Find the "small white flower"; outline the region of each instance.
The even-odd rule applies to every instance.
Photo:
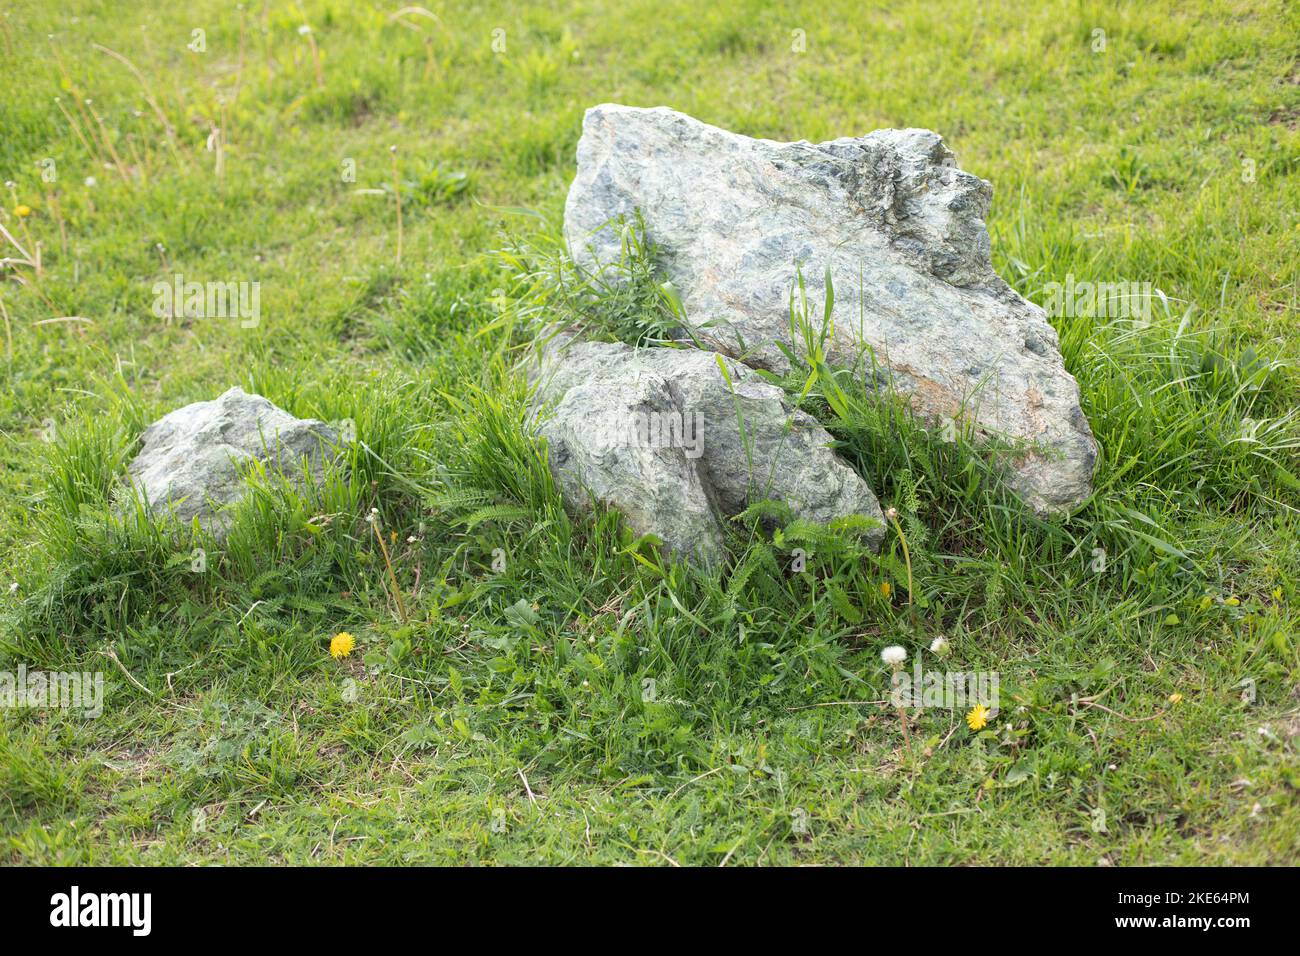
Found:
[[[312,31],[310,25],[302,24],[298,29],[299,35],[309,35]]]
[[[89,176],[84,179],[85,186],[89,188],[94,188],[97,184],[97,179],[93,176]]]
[[[9,587],[10,594],[16,593],[19,589],[20,586],[18,581],[12,581]]]
[[[942,656],[948,652],[949,645],[945,637],[941,635],[933,640],[930,646],[930,651],[938,656]]]
[[[881,653],[881,657],[884,662],[892,667],[897,667],[902,665],[907,659],[907,652],[902,646],[892,645],[883,649]]]

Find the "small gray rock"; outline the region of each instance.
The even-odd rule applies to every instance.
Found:
[[[850,367],[866,355],[866,372],[899,388],[926,419],[971,419],[978,434],[1035,446],[1009,464],[1011,484],[1034,509],[1045,512],[1071,508],[1089,495],[1097,447],[1080,407],[1078,386],[1063,366],[1057,335],[1042,310],[1021,297],[993,272],[985,217],[993,193],[988,182],[959,169],[938,134],[922,129],[885,130],[816,144],[776,142],[736,135],[667,108],[643,109],[607,104],[588,109],[577,153],[577,173],[566,200],[565,235],[576,263],[596,272],[619,258],[618,217],[630,222],[637,210],[701,342],[756,367],[785,371],[789,362],[776,343],[801,352],[801,336],[791,334],[790,297],[797,270],[801,267],[810,305],[819,324],[827,268],[835,286],[834,330],[827,351],[830,363]]]
[[[233,387],[213,401],[194,403],[173,411],[148,427],[142,435],[143,447],[128,467],[128,474],[152,510],[168,510],[186,525],[196,517],[205,529],[222,539],[228,529],[227,508],[242,498],[248,489],[241,470],[254,460],[300,484],[305,461],[312,481],[322,481],[326,462],[332,459],[340,436],[325,422],[296,418],[264,398]]]
[[[566,334],[552,337],[529,372],[538,434],[547,439],[549,463],[569,510],[581,512],[597,502],[617,508],[636,534],[658,534],[668,551],[710,566],[725,552],[720,516],[736,515],[756,500],[783,501],[796,518],[822,523],[857,514],[879,523],[865,534],[872,548],[883,540],[883,518],[877,499],[865,482],[827,446],[834,440],[814,419],[790,405],[782,389],[762,380],[752,369],[712,351],[665,348],[636,349],[624,344],[576,341]],[[718,364],[725,362],[730,385]]]

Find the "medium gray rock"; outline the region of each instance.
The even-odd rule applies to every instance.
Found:
[[[326,461],[331,460],[340,438],[335,430],[321,421],[296,418],[264,398],[233,387],[213,401],[194,403],[173,411],[148,427],[142,435],[143,447],[128,467],[128,474],[152,509],[166,509],[184,524],[197,517],[204,528],[221,539],[228,529],[227,508],[242,498],[248,488],[241,472],[254,460],[300,484],[305,463],[312,481],[322,481]]]
[[[755,500],[782,500],[797,518],[822,523],[850,515],[862,515],[879,523],[865,534],[873,548],[883,539],[883,517],[875,496],[862,479],[828,447],[833,438],[813,419],[790,405],[781,389],[761,379],[753,370],[711,351],[665,348],[636,349],[624,344],[576,341],[566,334],[551,338],[530,371],[537,431],[547,440],[549,462],[569,509],[581,512],[597,501],[618,509],[634,532],[658,534],[669,551],[712,565],[724,552],[724,535],[718,517],[738,514]],[[725,361],[729,383],[718,364]]]
[[[791,334],[790,298],[797,268],[802,268],[811,311],[819,322],[827,267],[833,277],[835,305],[828,360],[843,367],[864,360],[864,371],[908,394],[915,409],[927,419],[971,419],[978,434],[1027,444],[1025,453],[1011,464],[1010,483],[1036,511],[1055,511],[1076,505],[1090,494],[1096,446],[1079,404],[1079,387],[1063,366],[1057,336],[1041,309],[1023,299],[993,272],[985,222],[992,187],[960,169],[938,135],[922,129],[888,130],[817,144],[753,139],[728,132],[666,108],[640,109],[608,104],[587,110],[577,156],[578,170],[566,201],[565,232],[575,262],[595,272],[619,259],[618,218],[630,222],[638,209],[665,271],[682,297],[690,323],[701,342],[754,366],[784,371],[789,365],[777,342],[801,353],[800,336]]]

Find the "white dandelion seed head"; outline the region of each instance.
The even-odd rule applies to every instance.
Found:
[[[885,648],[881,651],[881,657],[883,662],[891,666],[898,666],[904,663],[907,658],[907,652],[902,646],[892,645]]]

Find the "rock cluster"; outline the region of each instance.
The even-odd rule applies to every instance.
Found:
[[[564,215],[570,254],[582,269],[599,273],[619,261],[623,229],[638,218],[663,270],[681,297],[696,340],[732,360],[724,377],[714,352],[568,343],[544,352],[536,403],[552,409],[541,428],[553,445],[550,462],[572,507],[600,500],[621,509],[636,530],[657,532],[671,550],[709,556],[719,548],[713,515],[734,513],[763,488],[789,503],[797,515],[819,519],[879,512],[872,492],[827,448],[829,436],[804,416],[792,415],[779,391],[746,368],[785,371],[804,340],[792,315],[792,292],[799,277],[815,307],[824,299],[827,274],[834,285],[834,322],[827,348],[830,363],[864,370],[875,385],[895,388],[927,419],[969,422],[977,436],[1005,441],[1018,450],[1006,467],[1010,486],[1037,512],[1067,511],[1089,497],[1096,450],[1074,380],[1064,367],[1056,334],[1042,310],[1020,296],[993,272],[985,217],[991,197],[990,184],[960,169],[937,133],[919,129],[887,130],[821,143],[782,143],[736,135],[666,108],[641,109],[608,104],[588,110]],[[608,428],[637,414],[699,412],[705,424],[699,462],[663,448],[608,449]],[[752,411],[754,454],[746,456],[732,417],[729,377]]]

